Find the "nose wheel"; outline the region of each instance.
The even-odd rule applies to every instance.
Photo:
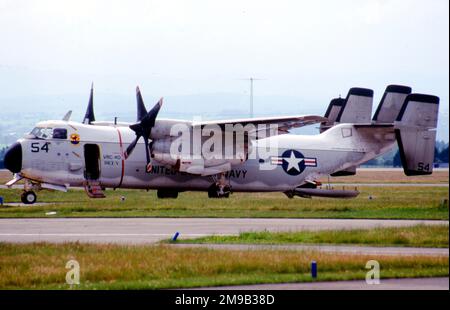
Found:
[[[35,203],[37,199],[37,195],[32,191],[26,191],[22,193],[21,197],[21,201],[25,204],[33,204]]]

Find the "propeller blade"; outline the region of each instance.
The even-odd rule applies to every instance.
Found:
[[[144,140],[146,155],[146,170],[148,173],[151,172],[152,168],[150,156],[149,151],[149,145],[148,138],[143,136]]]
[[[126,160],[129,156],[130,156],[136,145],[138,141],[141,136],[140,135],[136,135],[136,137],[132,142],[127,148],[124,154]]]
[[[151,133],[152,128],[155,126],[156,119],[163,102],[163,98],[160,99],[151,110],[147,112],[142,97],[139,87],[136,88],[137,108],[137,118],[138,122],[129,126],[129,128],[135,132],[136,136],[135,140],[127,147],[125,154],[125,159],[127,159],[130,155],[134,149],[139,139],[143,137],[145,146],[146,158],[146,171],[151,173],[152,167],[150,154],[153,141],[149,145],[149,140]]]
[[[161,107],[163,102],[163,98],[161,98],[155,105],[145,116],[141,121],[141,125],[142,124],[144,128],[150,128],[154,126],[155,124],[156,118]]]
[[[92,82],[91,87],[90,96],[87,109],[84,117],[83,122],[85,124],[91,124],[95,119],[93,107],[93,84]]]
[[[137,122],[141,121],[145,116],[147,113],[147,111],[143,101],[141,93],[139,87],[136,87],[136,91],[137,107]]]
[[[142,123],[136,123],[131,125],[128,127],[136,133],[136,135],[144,136],[142,135],[144,135],[144,130],[142,125],[140,124]]]

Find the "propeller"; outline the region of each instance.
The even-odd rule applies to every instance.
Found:
[[[141,121],[145,116],[147,113],[147,111],[143,101],[141,93],[139,87],[137,87],[136,90],[137,108],[137,122]]]
[[[93,107],[93,82],[91,85],[90,95],[88,104],[85,115],[83,121],[84,124],[91,124],[95,119]]]
[[[136,93],[138,108],[137,114],[138,122],[128,127],[135,132],[136,136],[135,138],[127,148],[124,154],[126,160],[130,156],[134,149],[139,139],[142,137],[144,141],[146,154],[146,171],[150,172],[152,168],[149,149],[151,149],[152,142],[149,143],[149,139],[151,131],[155,124],[156,118],[161,107],[163,102],[163,98],[161,98],[151,110],[147,112],[145,106],[143,102],[141,93],[138,86],[136,89]]]

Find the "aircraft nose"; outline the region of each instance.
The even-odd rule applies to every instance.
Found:
[[[20,143],[18,142],[15,143],[9,147],[4,156],[4,166],[9,170],[14,173],[17,173],[21,171],[22,167],[22,148]]]

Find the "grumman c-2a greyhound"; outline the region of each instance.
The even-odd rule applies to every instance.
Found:
[[[355,174],[357,166],[389,151],[398,143],[404,172],[407,176],[432,174],[437,122],[439,98],[431,95],[412,94],[410,86],[390,85],[386,90],[372,118],[373,91],[365,88],[351,88],[345,98],[333,98],[324,116],[297,116],[208,121],[190,121],[156,118],[162,105],[162,98],[148,113],[137,87],[137,123],[133,124],[113,122],[95,121],[93,109],[93,92],[92,88],[84,122],[70,122],[70,112],[61,120],[39,122],[33,130],[11,146],[6,153],[4,161],[7,169],[14,173],[14,178],[6,184],[10,187],[21,179],[25,180],[22,202],[30,204],[36,201],[35,190],[46,189],[66,191],[70,187],[83,187],[91,198],[103,198],[105,188],[156,189],[158,198],[176,198],[181,191],[206,191],[210,198],[228,197],[231,192],[283,192],[290,198],[297,196],[306,197],[317,196],[341,198],[356,197],[358,190],[346,190],[322,189],[317,179],[322,176],[338,176]],[[320,122],[320,135],[300,135],[288,134],[290,129]],[[193,146],[173,145],[183,132],[188,134],[187,142],[194,142]],[[204,151],[213,149],[222,155],[227,154],[232,156],[207,157]],[[203,131],[199,141],[201,149],[195,148],[195,134],[199,130]],[[235,130],[230,139],[226,130],[230,125]],[[177,131],[175,127],[185,128]],[[240,133],[243,138],[236,138]]]

